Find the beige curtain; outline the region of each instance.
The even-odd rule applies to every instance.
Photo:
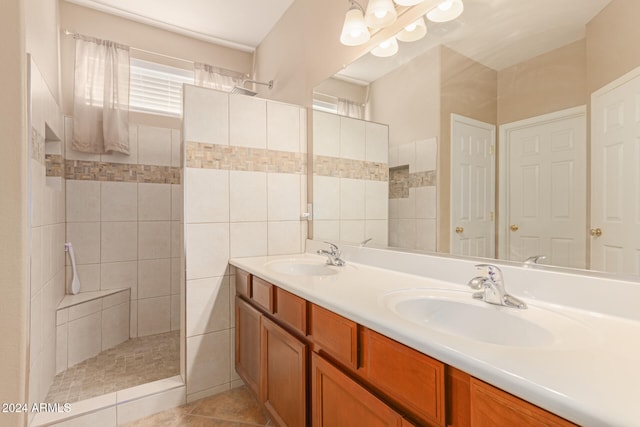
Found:
[[[364,108],[362,104],[359,104],[348,99],[338,98],[337,111],[339,115],[360,119],[364,119]]]
[[[90,153],[106,153],[117,152],[129,155],[129,77],[130,73],[129,48],[110,41],[102,40],[76,35],[75,79],[74,90],[74,107],[73,116],[74,122],[72,148],[78,151]]]
[[[227,92],[230,92],[234,86],[241,86],[244,76],[242,73],[224,69],[201,63],[195,63],[195,84],[201,86]]]

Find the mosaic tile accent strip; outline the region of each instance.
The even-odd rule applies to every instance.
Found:
[[[65,162],[62,156],[60,155],[46,154],[45,157],[46,177],[63,177],[65,168]]]
[[[32,127],[31,150],[31,158],[43,165],[45,165],[45,137],[39,133],[36,129]]]
[[[181,169],[176,167],[136,164],[126,164],[106,162],[71,160],[65,160],[65,178],[72,180],[85,180],[100,181],[123,182],[177,184],[181,184]]]
[[[412,188],[435,186],[436,184],[436,171],[430,171],[413,173],[409,173],[409,166],[400,166],[389,169],[389,199],[408,198],[409,196],[409,189]]]
[[[306,174],[306,153],[299,153],[262,149],[193,142],[187,142],[186,157],[186,166],[192,168],[215,169],[242,171],[250,171],[299,174]]]
[[[381,163],[364,161],[326,156],[314,156],[313,171],[314,175],[367,180],[376,181],[389,181],[389,171],[387,163]]]

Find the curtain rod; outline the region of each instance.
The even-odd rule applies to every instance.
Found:
[[[189,60],[168,55],[157,52],[139,48],[133,47],[129,48],[141,52],[158,56],[163,57],[170,59],[184,62],[192,64],[195,64],[195,61]],[[70,35],[75,37],[78,36],[84,36],[77,32],[73,32],[67,29],[64,29],[63,32],[66,35]]]

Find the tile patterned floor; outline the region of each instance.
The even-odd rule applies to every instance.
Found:
[[[131,339],[111,349],[102,352],[96,356],[86,360],[58,374],[49,390],[46,401],[50,403],[59,402],[74,402],[142,384],[178,375],[180,371],[179,364],[179,331]]]
[[[126,425],[126,427],[239,427],[271,426],[275,425],[261,406],[247,388],[243,386],[217,395],[205,398],[177,408],[171,409]]]

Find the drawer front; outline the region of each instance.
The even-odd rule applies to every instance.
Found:
[[[236,267],[235,283],[236,285],[236,293],[250,299],[251,281],[252,277],[249,273]]]
[[[323,352],[332,357],[337,361],[354,370],[357,370],[357,342],[358,344],[357,333],[358,329],[356,323],[332,312],[316,305],[312,303],[311,307],[310,326],[310,334],[312,338],[315,351]]]
[[[444,426],[446,421],[445,412],[445,368],[444,364],[404,345],[368,329],[365,329],[363,346],[364,350],[363,360],[365,376],[372,385],[383,392],[390,399],[414,416],[435,425]]]
[[[307,306],[305,300],[295,295],[280,288],[276,288],[275,317],[282,322],[306,336],[307,332]]]
[[[269,313],[273,313],[274,305],[274,298],[273,298],[275,286],[270,283],[263,280],[257,277],[253,276],[252,278],[251,293],[251,299],[257,304],[263,308]]]

